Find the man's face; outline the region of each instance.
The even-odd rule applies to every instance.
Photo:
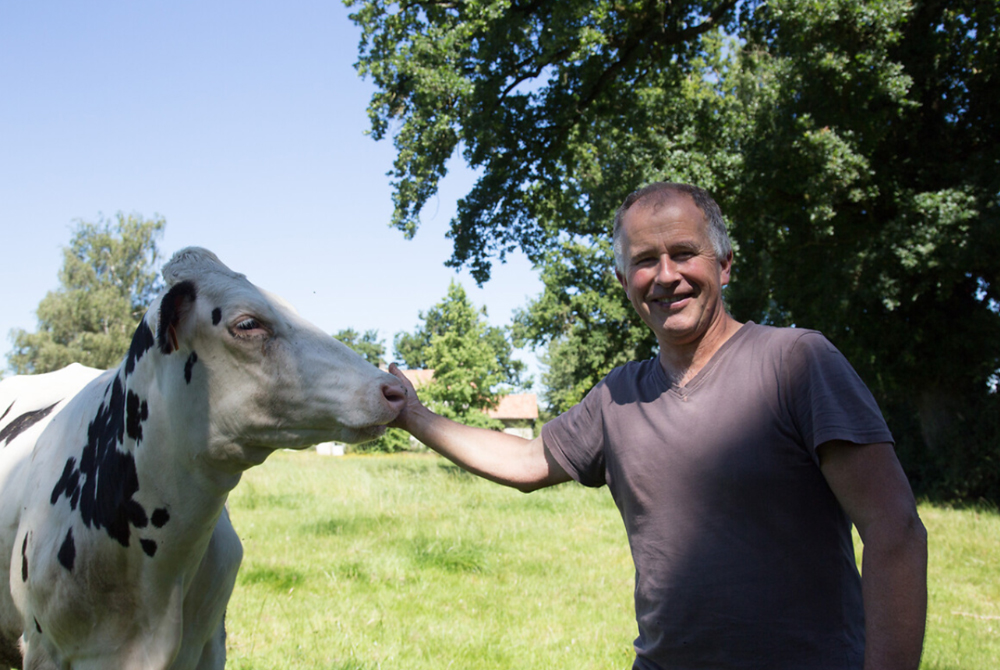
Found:
[[[729,282],[732,257],[717,260],[707,232],[707,223],[703,213],[688,195],[679,194],[657,204],[638,202],[627,211],[621,223],[622,255],[624,274],[616,273],[630,301],[642,319],[652,330],[661,346],[681,346],[699,342],[712,327],[724,323],[725,315],[721,287]]]

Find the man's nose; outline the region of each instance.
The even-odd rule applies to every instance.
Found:
[[[669,255],[664,254],[660,258],[657,268],[656,281],[662,284],[671,284],[679,281],[680,277],[677,263],[670,258]]]

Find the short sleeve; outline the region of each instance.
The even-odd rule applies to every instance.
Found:
[[[543,443],[563,469],[576,481],[586,486],[597,487],[606,484],[604,452],[605,440],[604,419],[602,409],[606,386],[603,380],[591,390],[581,402],[543,426],[542,433]]]
[[[820,333],[806,330],[794,343],[787,359],[787,377],[790,389],[788,400],[792,418],[806,446],[814,453],[818,446],[831,440],[842,440],[859,444],[894,442],[891,433],[872,394],[842,353]]]

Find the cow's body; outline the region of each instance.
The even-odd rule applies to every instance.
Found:
[[[203,250],[193,249],[179,253],[163,270],[170,289],[154,303],[134,337],[129,354],[118,369],[103,372],[76,365],[51,374],[8,379],[0,384],[0,563],[8,568],[10,591],[0,594],[0,663],[22,664],[24,668],[222,668],[225,660],[224,614],[243,551],[225,510],[225,499],[246,468],[263,461],[274,448],[299,447],[330,439],[355,442],[376,436],[401,408],[403,394],[398,382],[303,320],[277,298],[265,294]]]

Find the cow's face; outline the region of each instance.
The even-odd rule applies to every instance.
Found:
[[[400,411],[404,400],[402,387],[394,377],[373,367],[350,349],[297,315],[285,301],[254,286],[243,276],[232,272],[205,250],[187,250],[177,255],[163,271],[172,286],[157,305],[157,336],[163,378],[182,388],[171,396],[208,408],[203,419],[213,457],[258,462],[275,448],[298,448],[329,440],[354,443],[377,438]]]

